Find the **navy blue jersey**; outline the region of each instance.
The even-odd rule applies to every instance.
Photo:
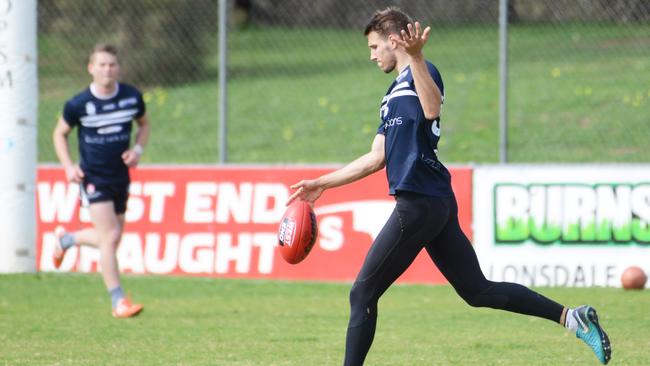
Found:
[[[409,66],[401,72],[389,88],[381,103],[380,116],[382,121],[378,129],[378,133],[385,135],[385,149],[386,169],[389,185],[389,191],[392,196],[398,191],[409,191],[431,196],[445,197],[453,195],[450,174],[446,168],[437,158],[437,146],[440,136],[440,119],[432,120],[426,119],[416,91],[412,74]],[[433,64],[427,62],[428,70],[444,98],[444,87],[441,76]]]
[[[64,107],[63,118],[71,128],[78,127],[77,133],[79,142],[80,166],[84,172],[86,181],[97,185],[129,182],[129,172],[121,157],[122,153],[129,149],[132,126],[132,121],[143,116],[145,112],[145,106],[141,93],[135,88],[127,84],[119,83],[113,96],[105,98],[99,98],[93,94],[90,87],[66,102]]]

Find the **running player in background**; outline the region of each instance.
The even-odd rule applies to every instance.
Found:
[[[150,128],[142,95],[136,88],[118,81],[120,70],[116,47],[108,44],[97,44],[90,55],[88,69],[93,80],[89,87],[66,102],[53,134],[54,147],[58,158],[63,165],[67,181],[81,183],[82,202],[88,206],[93,227],[67,233],[61,226],[55,230],[58,241],[53,257],[54,267],[59,268],[67,249],[75,245],[89,245],[100,249],[100,261],[103,280],[111,298],[113,316],[119,319],[134,316],[142,311],[143,305],[131,303],[121,287],[116,252],[123,231],[130,179],[129,168],[137,166],[149,136]],[[67,137],[77,126],[80,163],[76,165],[71,158]],[[130,141],[133,119],[138,125],[135,144],[130,148]]]
[[[590,346],[600,361],[605,364],[610,360],[611,354],[609,339],[599,324],[596,312],[591,306],[567,308],[519,284],[488,281],[481,271],[477,257],[471,244],[460,228],[457,215],[458,211],[449,172],[437,157],[437,146],[440,135],[440,110],[444,97],[444,88],[441,76],[435,66],[424,59],[421,51],[428,39],[430,28],[422,30],[419,24],[395,7],[376,12],[365,29],[371,58],[385,74],[396,71],[397,75],[381,103],[380,112],[381,122],[369,152],[342,168],[312,180],[302,180],[290,188],[298,190],[289,198],[288,204],[297,198],[314,203],[325,190],[353,182],[386,167],[390,193],[396,200],[396,207],[372,245],[350,292],[351,313],[347,333],[344,365],[362,365],[373,341],[376,326],[378,300],[393,282],[408,268],[423,247],[434,263],[460,296],[471,306],[494,308],[544,318],[565,326]]]

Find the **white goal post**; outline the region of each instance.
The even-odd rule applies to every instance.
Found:
[[[34,272],[35,268],[36,212],[35,194],[37,161],[37,116],[38,94],[37,65],[37,0],[0,0],[0,173],[0,262],[0,273]]]

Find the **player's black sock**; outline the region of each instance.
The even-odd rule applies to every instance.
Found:
[[[509,311],[544,318],[555,322],[559,322],[564,307],[563,306],[524,286],[515,283],[503,282],[493,282],[488,287],[479,294],[465,300],[471,305],[478,307],[487,307]]]

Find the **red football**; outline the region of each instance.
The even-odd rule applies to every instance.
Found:
[[[297,200],[290,204],[281,220],[278,230],[278,239],[281,256],[289,263],[296,264],[302,261],[310,252],[316,240],[318,232],[316,218],[311,206],[305,201]]]
[[[621,280],[623,288],[628,289],[643,289],[645,286],[647,280],[647,276],[641,268],[636,266],[631,266],[626,269],[621,276]]]

